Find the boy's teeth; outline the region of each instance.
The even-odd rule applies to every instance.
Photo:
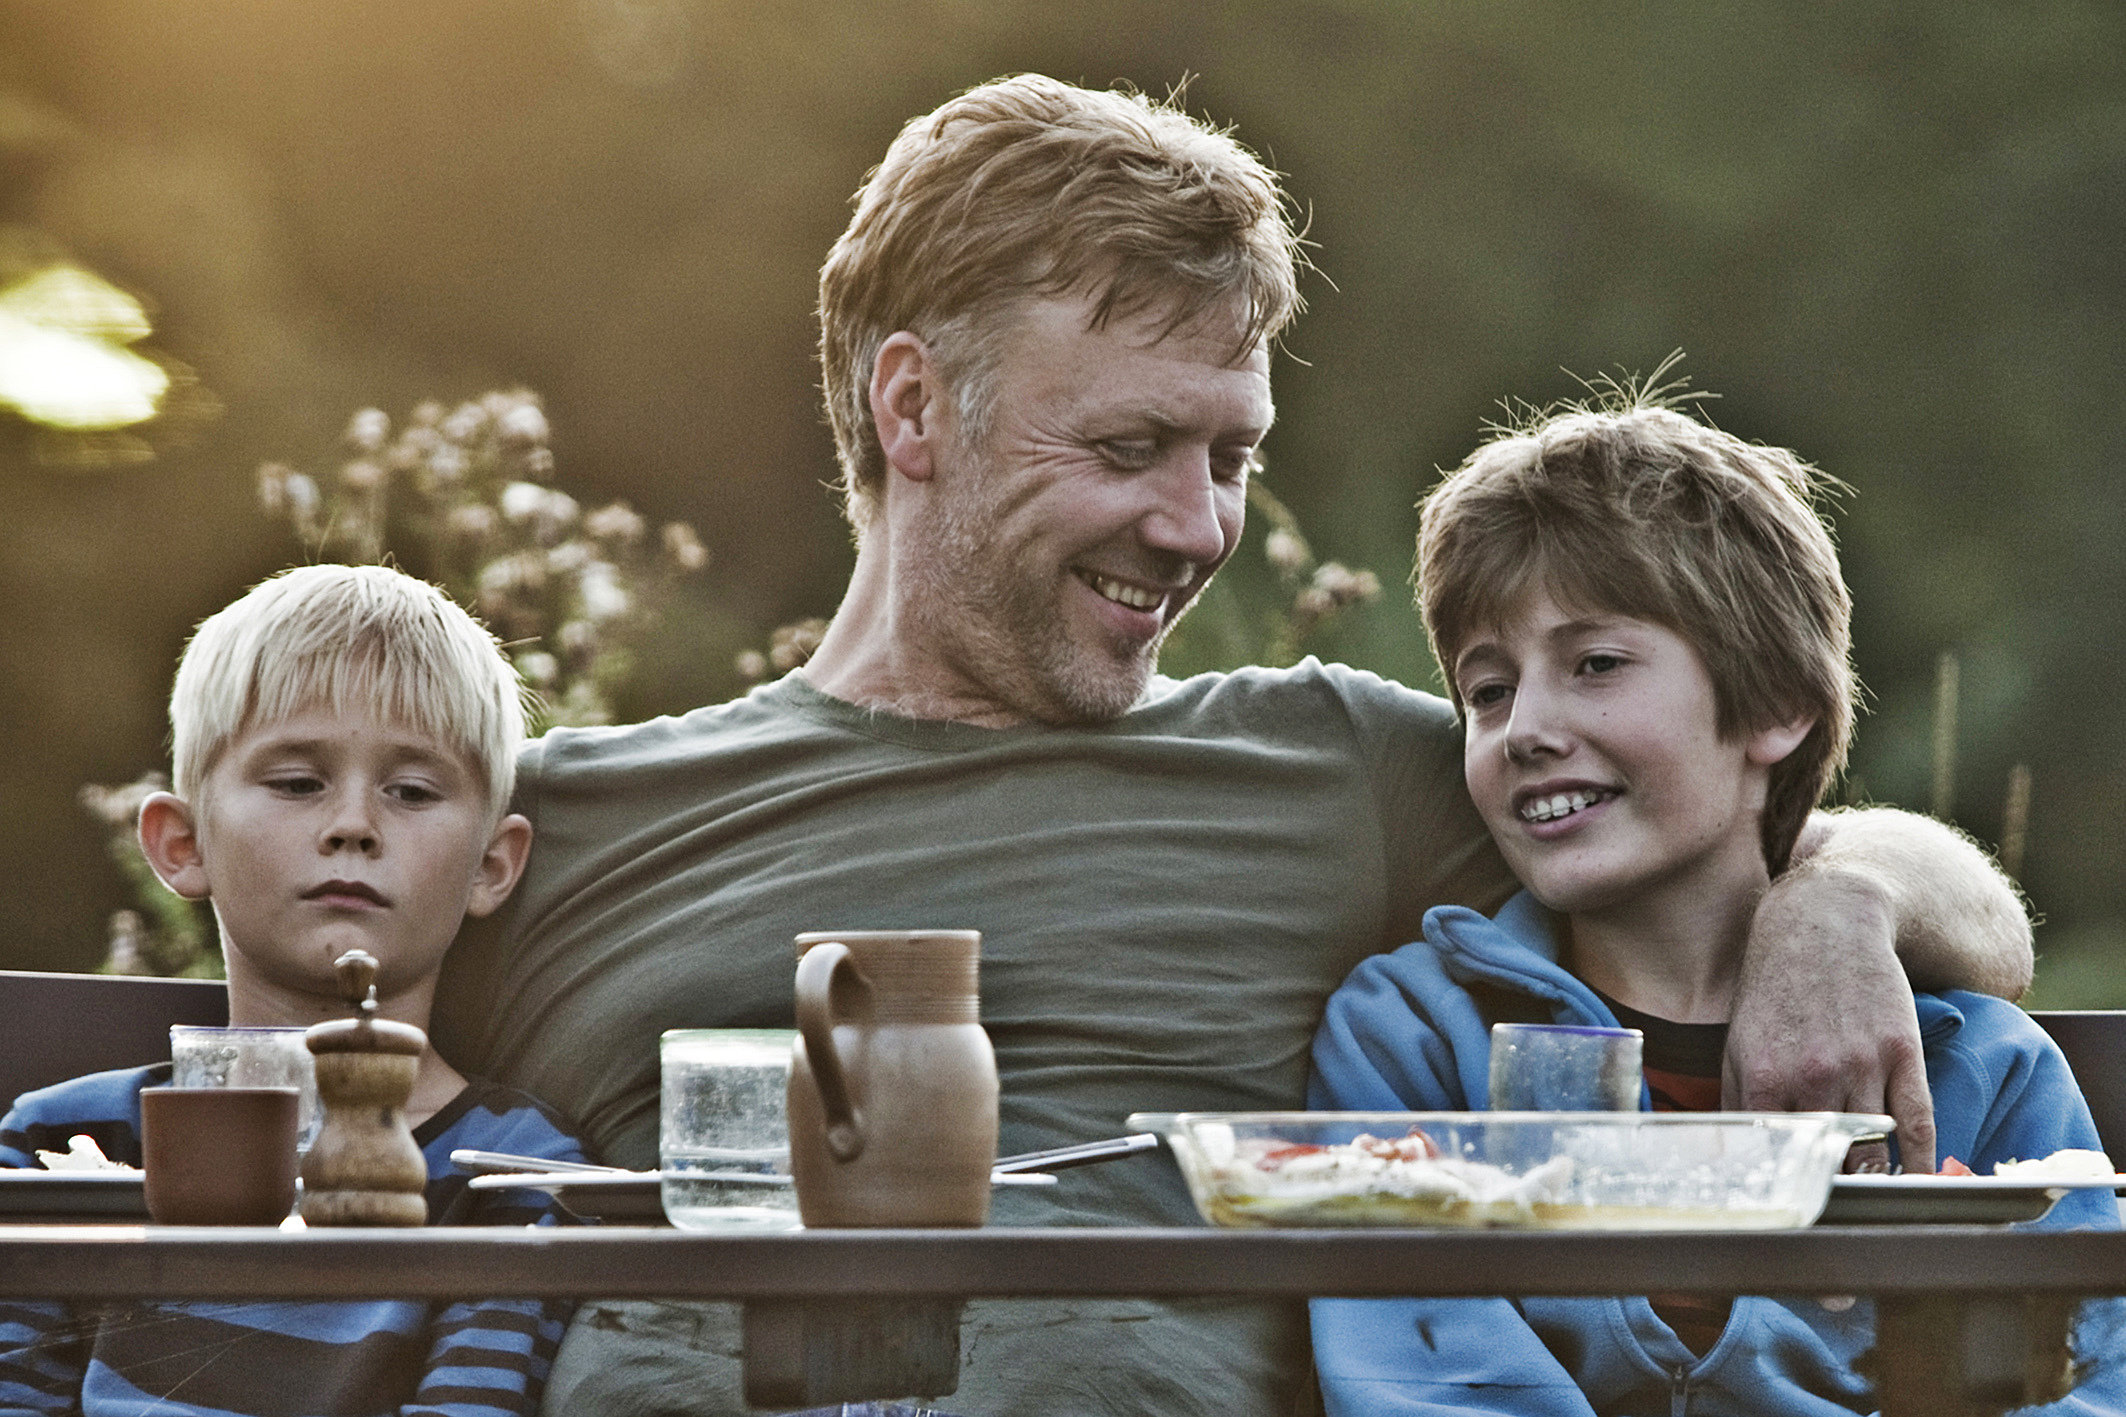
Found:
[[[1157,608],[1165,598],[1163,593],[1140,589],[1104,576],[1089,573],[1086,577],[1088,583],[1097,593],[1110,600],[1141,611],[1149,611]]]
[[[1576,790],[1531,800],[1523,806],[1520,813],[1524,820],[1534,823],[1553,821],[1584,809],[1603,799],[1607,794],[1592,790]]]

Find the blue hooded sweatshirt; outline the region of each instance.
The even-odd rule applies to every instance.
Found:
[[[1483,1413],[1535,1417],[1847,1417],[1879,1406],[1854,1363],[1872,1344],[1873,1305],[1793,1297],[1738,1297],[1717,1343],[1701,1356],[1685,1345],[1643,1297],[1592,1298],[1316,1300],[1311,1303],[1316,1361],[1329,1417],[1462,1417]],[[1617,1021],[1595,993],[1560,965],[1553,917],[1524,891],[1491,919],[1461,907],[1434,908],[1424,919],[1425,939],[1361,964],[1332,997],[1314,1045],[1310,1105],[1337,1110],[1468,1110],[1487,1095],[1490,1021],[1475,995],[1534,1003],[1557,1023],[1614,1027]],[[1954,1155],[1985,1175],[1999,1161],[2100,1146],[2087,1108],[2057,1047],[2019,1008],[1990,996],[1954,991],[1915,997],[1942,1156]],[[2027,1412],[2051,1417],[2115,1417],[2126,1412],[2126,1299],[2085,1303],[2074,1336],[2083,1379],[2066,1400]],[[2050,1229],[2117,1229],[2121,1215],[2110,1191],[2077,1189],[2034,1226]]]

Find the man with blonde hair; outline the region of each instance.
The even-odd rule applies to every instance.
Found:
[[[821,277],[822,364],[858,558],[842,607],[807,667],[736,702],[632,728],[553,732],[526,751],[517,802],[540,830],[526,882],[507,911],[463,940],[437,1017],[449,1040],[496,1073],[560,1102],[614,1163],[656,1164],[657,1034],[668,1027],[790,1025],[793,934],[814,928],[969,927],[983,930],[982,1009],[1002,1074],[1001,1148],[1011,1152],[1115,1134],[1133,1109],[1251,1110],[1299,1104],[1308,1042],[1329,991],[1361,959],[1414,937],[1425,904],[1496,905],[1512,886],[1461,786],[1452,709],[1368,673],[1314,663],[1173,681],[1155,674],[1160,641],[1239,542],[1249,470],[1272,421],[1270,349],[1298,306],[1299,243],[1277,178],[1237,142],[1168,105],[1026,75],[981,85],[906,125],[866,184]],[[1762,949],[1745,1068],[1768,1077],[1824,1071],[1795,1101],[1876,1105],[1907,1082],[1917,1043],[1893,937],[1928,970],[2019,989],[2030,951],[2011,893],[1974,856],[1926,887],[1880,871],[1859,830],[1841,829],[1798,879],[1767,894],[1770,936],[1835,942],[1855,1012],[1804,1030],[1823,962]],[[1307,1384],[1302,1306],[1205,1301],[999,1302],[968,1307],[954,1410],[969,1413],[1283,1413]],[[558,1360],[547,1409],[581,1415],[738,1411],[735,1315],[706,1306],[592,1303],[579,1316]],[[1075,1172],[1055,1187],[998,1193],[992,1224],[1195,1224],[1183,1185],[1167,1163],[1146,1160]],[[1924,1127],[1924,1089],[1900,1108]]]

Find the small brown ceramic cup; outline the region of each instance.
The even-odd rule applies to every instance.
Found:
[[[164,1087],[144,1088],[141,1093],[145,1201],[152,1220],[167,1225],[279,1225],[292,1211],[296,1189],[299,1094],[295,1087]]]

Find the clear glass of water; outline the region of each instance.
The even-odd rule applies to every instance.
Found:
[[[237,1087],[292,1086],[298,1089],[298,1153],[306,1153],[322,1122],[312,1056],[306,1044],[306,1028],[295,1026],[231,1026],[172,1025],[170,1031],[173,1069],[172,1084],[177,1087]]]
[[[660,1163],[662,1204],[670,1222],[682,1229],[775,1231],[800,1229],[795,1190],[791,1181],[786,1100],[795,1030],[670,1030],[661,1035]]]
[[[1492,1111],[1637,1111],[1641,1101],[1642,1035],[1640,1030],[1586,1026],[1500,1023],[1492,1026],[1489,1077],[1489,1106]]]

